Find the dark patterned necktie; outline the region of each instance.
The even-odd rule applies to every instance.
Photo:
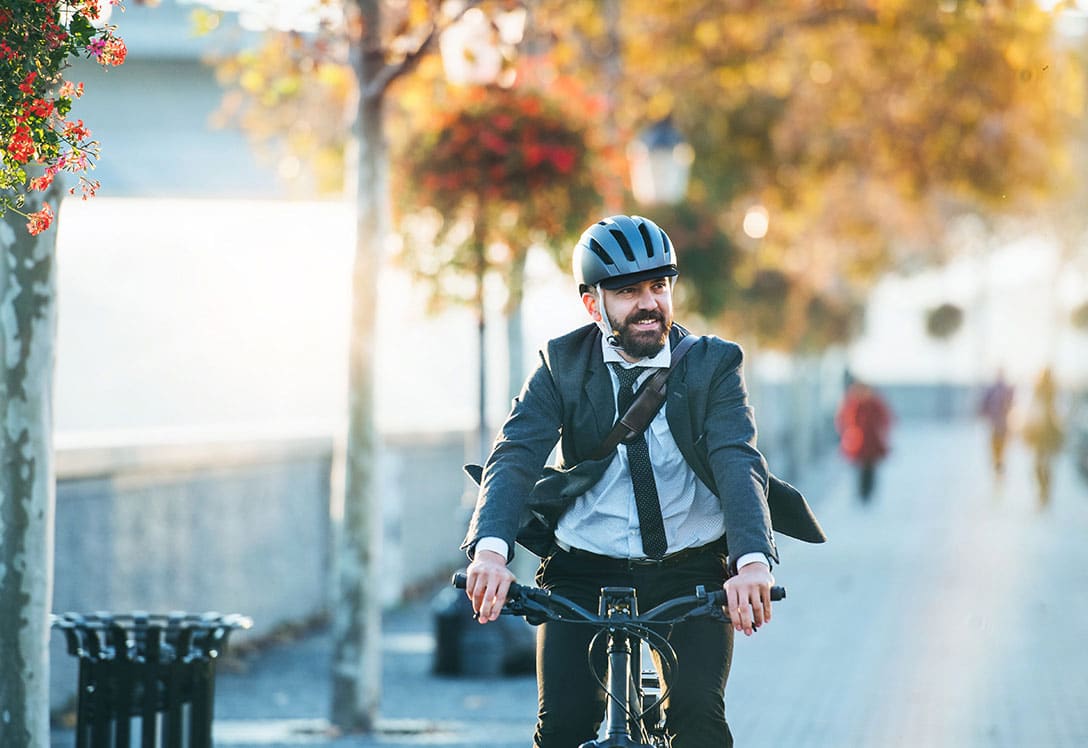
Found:
[[[643,432],[625,443],[639,521],[644,553],[650,558],[659,559],[666,554],[667,542],[653,470],[649,457],[646,438]],[[619,379],[618,412],[621,417],[634,400],[634,382],[647,367],[623,368],[618,362],[611,364]]]

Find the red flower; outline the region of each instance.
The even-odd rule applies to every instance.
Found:
[[[528,168],[534,168],[540,165],[546,158],[546,152],[544,148],[538,144],[534,143],[530,143],[524,147],[525,160]]]
[[[106,44],[99,58],[99,62],[105,66],[117,66],[122,64],[126,58],[127,54],[127,47],[121,39],[117,38],[111,38]]]
[[[509,146],[504,140],[494,133],[486,130],[479,135],[479,141],[483,146],[500,155],[508,154]]]
[[[549,155],[552,162],[561,174],[568,174],[573,170],[575,163],[576,155],[572,149],[563,147],[557,147],[550,149]]]
[[[84,125],[83,120],[78,120],[74,122],[66,122],[63,131],[63,135],[66,139],[78,141],[86,140],[90,135],[90,131]]]
[[[64,81],[61,86],[59,92],[60,97],[72,99],[78,99],[83,95],[84,89],[84,84],[81,82],[74,84],[68,81]]]
[[[33,84],[38,75],[37,71],[31,71],[26,76],[22,84],[19,85],[19,90],[24,93],[31,94],[34,92]]]
[[[28,216],[27,226],[28,232],[32,235],[38,235],[49,228],[54,218],[54,213],[48,203],[45,203],[40,211],[33,213]]]
[[[25,125],[20,125],[15,130],[7,149],[10,156],[19,163],[25,163],[34,156],[35,147],[30,128]]]
[[[31,191],[37,190],[42,191],[46,190],[51,184],[55,176],[55,172],[51,173],[48,172],[44,175],[30,180],[28,189]]]
[[[91,19],[97,19],[101,16],[99,4],[97,0],[84,0],[81,4],[81,9],[84,15]]]
[[[47,117],[52,113],[54,105],[52,101],[41,99],[37,99],[26,107],[26,111],[38,117],[43,118]]]
[[[589,147],[576,114],[567,113],[564,101],[553,99],[542,92],[488,89],[475,91],[454,102],[452,108],[425,123],[405,154],[408,202],[437,208],[445,215],[467,210],[508,210],[528,201],[541,206],[549,190],[586,196],[586,200],[596,199],[596,190],[589,186],[594,177],[586,153]],[[539,225],[543,219],[539,216],[530,219]]]

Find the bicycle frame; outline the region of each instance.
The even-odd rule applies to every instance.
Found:
[[[641,658],[641,641],[616,624],[627,623],[638,616],[636,591],[632,588],[606,587],[601,590],[599,616],[609,622],[607,645],[608,668],[607,689],[608,698],[603,739],[583,743],[579,748],[667,748],[669,742],[663,731],[663,724],[646,724],[643,708],[643,692]],[[630,733],[634,717],[642,723],[642,730],[653,737],[655,743],[648,744],[635,741]],[[632,648],[632,640],[639,643]]]

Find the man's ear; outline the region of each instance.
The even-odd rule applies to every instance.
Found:
[[[597,297],[593,294],[588,292],[582,293],[582,300],[585,307],[590,316],[595,321],[599,323],[602,319],[599,309],[599,305]]]

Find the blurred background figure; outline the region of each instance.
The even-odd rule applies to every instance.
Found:
[[[987,421],[990,431],[990,445],[993,471],[997,477],[1002,476],[1004,468],[1004,457],[1008,434],[1009,416],[1014,398],[1014,388],[1006,381],[1003,369],[999,369],[995,379],[984,391],[979,406],[979,414]]]
[[[891,409],[877,391],[867,384],[856,379],[848,388],[836,416],[836,427],[840,435],[840,446],[843,454],[858,467],[858,493],[862,503],[869,503],[874,488],[877,464],[889,453],[889,437],[892,420]]]
[[[1034,456],[1034,467],[1040,508],[1044,508],[1049,504],[1051,484],[1052,461],[1062,447],[1064,436],[1056,404],[1056,387],[1051,369],[1047,366],[1039,374],[1034,386],[1032,401],[1025,420],[1024,437]]]

